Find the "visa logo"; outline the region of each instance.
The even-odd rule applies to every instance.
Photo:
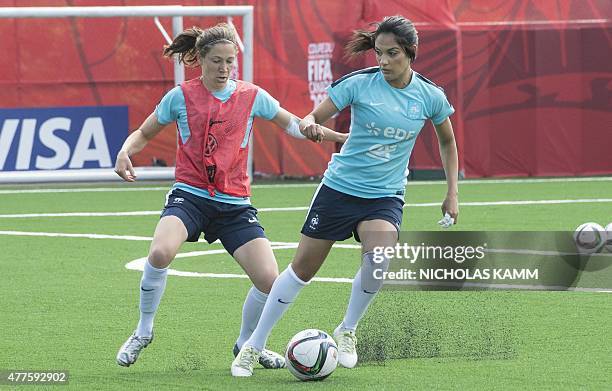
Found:
[[[41,170],[95,168],[111,168],[114,164],[114,158],[127,134],[127,107],[99,107],[77,108],[70,107],[55,109],[0,109],[0,171],[25,170]],[[121,115],[114,113],[115,109],[120,109]]]

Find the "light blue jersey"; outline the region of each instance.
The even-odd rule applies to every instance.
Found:
[[[323,184],[333,189],[351,195],[364,198],[375,198],[395,196],[403,199],[408,173],[408,162],[416,140],[427,119],[438,125],[454,112],[442,89],[414,71],[410,85],[402,89],[392,87],[385,80],[378,66],[357,71],[347,75],[332,84],[327,90],[329,97],[339,110],[351,105],[351,121],[349,137],[339,152],[334,154],[324,174]]]
[[[189,138],[191,134],[188,123],[187,114],[184,95],[180,86],[176,86],[165,95],[156,108],[155,113],[157,119],[160,124],[168,124],[172,122],[176,122],[182,142],[185,143]],[[259,87],[244,133],[244,137],[241,145],[244,149],[248,143],[254,117],[259,117],[269,120],[273,119],[277,114],[280,108],[279,102],[275,99],[266,91]],[[244,205],[250,203],[249,197],[235,197],[217,191],[214,197],[210,196],[207,190],[191,186],[183,183],[177,182],[172,186],[199,196],[221,202]],[[223,90],[213,92],[214,96],[223,102],[227,101],[236,89],[236,82],[230,79]]]

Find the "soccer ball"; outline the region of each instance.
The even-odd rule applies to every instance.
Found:
[[[606,240],[605,243],[605,248],[606,248],[608,252],[612,253],[612,222],[605,227]]]
[[[289,341],[285,355],[287,367],[294,376],[303,381],[316,380],[322,380],[329,376],[336,369],[338,362],[338,348],[333,338],[323,331],[315,329],[308,329],[299,332]]]
[[[606,232],[602,226],[593,222],[587,222],[577,227],[573,235],[574,241],[578,250],[582,254],[592,254],[600,251],[606,242]]]

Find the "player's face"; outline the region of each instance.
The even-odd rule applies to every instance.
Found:
[[[218,43],[212,47],[201,61],[202,71],[202,75],[204,83],[209,89],[216,90],[220,90],[225,87],[231,72],[235,64],[237,51],[235,45],[228,43]]]
[[[389,84],[397,88],[401,88],[405,87],[410,79],[410,59],[402,47],[397,43],[395,35],[391,33],[383,33],[378,35],[375,41],[375,48],[376,58],[385,79]]]

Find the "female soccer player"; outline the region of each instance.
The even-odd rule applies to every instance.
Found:
[[[249,202],[250,191],[247,170],[248,143],[254,117],[262,117],[282,127],[294,137],[305,138],[300,132],[298,119],[284,109],[264,90],[250,83],[228,78],[235,64],[237,49],[235,30],[226,24],[219,24],[204,31],[196,27],[183,31],[164,51],[166,58],[178,54],[179,60],[189,66],[201,65],[202,77],[185,82],[169,91],[142,125],[127,138],[117,157],[115,172],[126,181],[131,182],[136,178],[130,156],[138,152],[169,123],[177,121],[179,137],[175,173],[176,181],[167,197],[166,204],[156,228],[140,285],[140,320],[136,329],[120,349],[116,358],[118,365],[129,366],[135,362],[143,348],[147,347],[153,339],[153,320],[166,285],[167,268],[176,255],[181,244],[186,241],[197,241],[203,231],[209,244],[218,239],[245,271],[253,283],[244,303],[241,331],[233,351],[237,354],[256,326],[268,293],[278,273],[278,267],[270,245],[257,218],[257,211]],[[318,141],[326,139],[342,143],[347,137],[328,129],[318,128],[308,133],[311,140]],[[259,361],[265,368],[280,368],[284,366],[284,358],[276,353],[263,349]]]
[[[353,235],[362,245],[362,266],[355,276],[347,310],[343,320],[334,332],[334,338],[339,346],[339,364],[352,369],[357,363],[355,330],[366,309],[383,284],[373,276],[375,269],[387,269],[389,261],[373,250],[379,247],[393,247],[396,243],[401,222],[408,163],[416,138],[427,119],[432,120],[435,126],[448,186],[446,197],[442,204],[442,212],[457,222],[458,208],[458,157],[452,126],[448,117],[454,112],[442,89],[412,69],[417,53],[417,32],[412,22],[401,16],[391,16],[376,24],[375,31],[356,31],[347,48],[347,55],[358,55],[371,49],[375,51],[378,66],[357,71],[340,78],[328,88],[328,97],[300,122],[300,128],[307,134],[320,131],[320,125],[347,106],[351,106],[352,118],[349,138],[338,154],[334,154],[321,184],[317,190],[302,229],[302,236],[294,260],[274,282],[257,327],[232,364],[231,371],[234,376],[250,376],[254,365],[264,347],[271,330],[300,292],[318,271],[335,241],[344,240]]]

